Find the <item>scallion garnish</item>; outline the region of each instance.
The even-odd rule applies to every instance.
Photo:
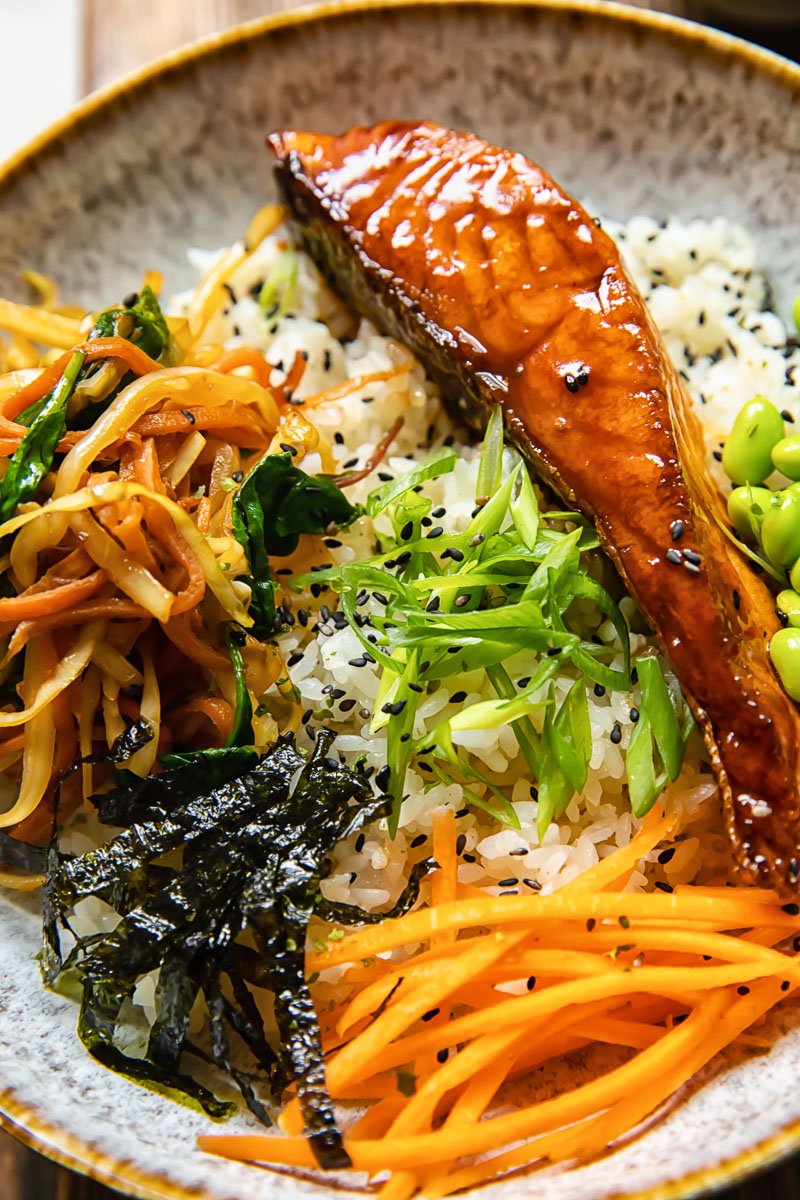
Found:
[[[632,692],[629,628],[615,599],[597,579],[598,539],[593,526],[578,512],[540,510],[536,489],[520,460],[503,476],[503,423],[491,418],[479,466],[476,490],[478,507],[464,530],[446,530],[430,539],[432,502],[424,485],[454,470],[457,455],[444,447],[370,494],[365,512],[378,520],[376,555],[295,578],[291,585],[296,591],[320,582],[339,593],[341,609],[357,637],[382,670],[370,729],[386,729],[389,775],[386,789],[394,801],[388,825],[393,836],[398,826],[407,770],[422,750],[430,785],[459,783],[466,803],[513,827],[520,823],[507,796],[458,741],[461,733],[510,725],[533,781],[538,785],[538,833],[540,838],[586,784],[593,746],[587,692],[592,685]],[[640,659],[641,712],[633,731],[627,758],[631,806],[638,816],[647,811],[666,782],[677,777],[692,724],[686,707],[680,722],[656,657]],[[472,703],[432,724],[419,718],[419,708],[427,696],[451,679],[478,674],[471,690],[485,693],[487,680],[495,696]],[[521,651],[538,656],[538,665],[521,687],[513,682],[505,664]],[[378,590],[387,601],[364,628],[358,620],[360,594]],[[587,633],[586,601],[605,618],[614,635],[603,638]]]

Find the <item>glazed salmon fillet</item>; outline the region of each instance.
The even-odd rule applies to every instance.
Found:
[[[494,406],[501,404],[508,434],[541,478],[568,504],[576,506],[594,522],[603,546],[664,649],[703,733],[722,796],[734,855],[745,878],[794,896],[800,868],[800,813],[797,806],[800,715],[771,668],[767,643],[778,625],[772,593],[727,534],[724,504],[708,472],[702,432],[690,400],[614,243],[542,169],[518,153],[492,147],[473,134],[453,132],[432,124],[387,123],[333,137],[293,131],[271,135],[279,184],[307,248],[334,287],[363,314],[415,352],[462,420],[479,429]]]

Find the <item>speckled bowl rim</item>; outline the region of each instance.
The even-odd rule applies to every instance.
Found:
[[[742,61],[790,90],[800,105],[800,66],[781,56],[736,37],[678,17],[607,0],[326,0],[245,22],[181,48],[89,95],[0,165],[0,199],[22,174],[36,169],[38,162],[64,141],[97,123],[122,98],[141,92],[224,52],[227,48],[267,38],[274,33],[310,24],[333,23],[340,17],[403,10],[431,11],[445,9],[522,9],[588,17],[660,34],[666,39],[718,57]],[[59,1164],[144,1200],[212,1200],[206,1191],[189,1189],[96,1150],[79,1138],[42,1120],[35,1109],[20,1103],[13,1094],[0,1088],[0,1126],[22,1143]],[[769,1168],[800,1148],[800,1121],[795,1121],[780,1132],[715,1167],[701,1169],[671,1183],[637,1192],[608,1195],[608,1200],[685,1200],[694,1196],[707,1195]]]

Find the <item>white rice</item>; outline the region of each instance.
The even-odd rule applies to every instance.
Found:
[[[433,810],[446,806],[456,810],[462,842],[458,879],[494,892],[555,889],[630,840],[639,823],[630,812],[625,789],[625,755],[639,692],[595,695],[590,684],[587,691],[594,745],[586,788],[539,843],[530,779],[511,728],[466,731],[455,739],[506,790],[521,827],[512,829],[466,806],[460,785],[429,784],[415,766],[408,771],[397,837],[392,841],[383,820],[356,840],[340,845],[323,891],[327,898],[376,910],[397,897],[410,863],[429,854]],[[710,467],[724,483],[715,455],[742,404],[759,393],[796,418],[800,413],[793,373],[800,368],[800,353],[789,345],[782,319],[769,309],[769,287],[756,268],[754,246],[746,231],[720,218],[707,222],[656,221],[642,215],[624,223],[602,221],[619,245],[698,408],[707,434]],[[254,297],[289,237],[280,229],[232,276],[233,299],[208,335],[230,346],[249,344],[262,348],[271,364],[288,369],[299,350],[309,357],[296,397],[309,396],[353,377],[387,370],[404,360],[408,353],[363,321],[357,327],[336,302],[309,260],[300,253],[298,287],[289,313],[270,326],[264,321]],[[464,529],[474,506],[479,453],[449,421],[436,390],[417,363],[406,375],[356,390],[341,400],[313,409],[313,422],[333,447],[339,468],[362,466],[401,413],[406,422],[379,471],[398,475],[449,437],[460,455],[454,472],[426,485],[426,495],[447,510],[447,530]],[[322,618],[315,634],[313,614],[307,630],[297,624],[280,639],[285,659],[295,656],[289,673],[305,708],[314,714],[299,742],[311,747],[314,729],[323,722],[340,732],[335,748],[350,763],[362,756],[375,771],[386,762],[386,735],[370,731],[370,716],[378,687],[379,667],[349,665],[364,649],[351,629]],[[699,736],[695,736],[679,780],[667,789],[666,800],[683,814],[672,857],[655,851],[634,874],[628,887],[725,878],[731,854],[721,824],[717,791]],[[495,697],[482,672],[474,672],[424,697],[414,733],[474,702]],[[372,525],[365,517],[326,551],[329,563],[350,562],[373,553]],[[504,665],[514,680],[532,674],[536,656],[521,653]],[[380,481],[375,473],[347,493],[361,501]],[[559,701],[573,681],[566,673],[556,682]],[[648,644],[644,635],[630,634],[634,655]],[[320,457],[312,455],[301,464],[311,473],[321,469]],[[336,595],[326,590],[318,601],[335,610]],[[623,730],[620,744],[613,744],[609,735],[617,721]],[[588,628],[602,619],[585,605]],[[632,600],[622,602],[626,618],[636,617]],[[361,612],[382,611],[372,596]],[[210,256],[194,252],[196,265],[206,267]],[[506,471],[514,457],[507,451]]]

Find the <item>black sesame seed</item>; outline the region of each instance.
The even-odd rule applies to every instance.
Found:
[[[596,925],[596,921],[593,917],[586,920],[586,926],[587,932],[592,932]]]
[[[397,716],[402,712],[406,705],[406,700],[400,700],[392,703],[387,703],[382,706],[381,711],[385,714],[393,716]]]
[[[359,834],[354,847],[356,853],[360,853],[363,849],[365,842],[366,838],[363,832]]]
[[[638,722],[640,715],[638,708],[632,707],[629,714],[631,722],[634,723]]]
[[[518,879],[515,877],[509,877],[511,878],[500,880],[496,886],[503,887],[513,887],[518,883]]]
[[[426,538],[430,539],[434,539],[440,537],[444,531],[442,526],[435,526],[426,534]]]
[[[449,1051],[445,1047],[437,1052],[437,1060],[440,1064],[444,1064],[447,1060],[449,1056]]]
[[[787,980],[782,981],[780,986],[782,992],[788,991],[790,987],[790,982]]]
[[[428,603],[426,606],[426,612],[435,612],[439,610],[440,600],[438,596],[434,596]]]
[[[534,801],[538,801],[538,789],[535,785],[531,785],[529,789],[530,796]]]
[[[304,711],[301,719],[301,723],[306,724],[312,719],[313,715],[313,709],[308,709]]]
[[[578,392],[580,386],[576,377],[570,373],[569,373],[564,376],[564,383],[568,391],[573,394]]]
[[[339,707],[341,712],[347,712],[351,710],[356,704],[356,700],[351,698],[351,699],[344,700],[340,703]]]
[[[280,447],[284,452],[290,454],[293,458],[297,453],[297,448],[289,443],[279,443]]]
[[[530,976],[527,981],[526,987],[528,991],[532,991],[535,987],[536,983],[536,976]]]
[[[745,985],[740,985],[737,989],[737,994],[741,996],[745,996],[750,993],[750,989]]]
[[[660,881],[655,881],[655,887],[664,892],[671,893],[673,892],[673,888],[670,884]]]
[[[419,684],[409,682],[408,685],[409,688],[416,693],[422,693],[424,689]]]
[[[400,538],[403,540],[409,540],[413,534],[413,521],[408,521],[403,527],[400,532]]]
[[[234,470],[231,475],[232,480],[237,483],[241,483],[244,478],[244,472],[241,470]]]
[[[439,506],[431,511],[431,516],[438,519],[444,516],[446,512],[446,508],[443,506]]]
[[[456,853],[460,856],[463,852],[466,846],[466,837],[464,834],[460,834],[457,839],[456,846]]]
[[[789,423],[795,423],[795,418],[787,409],[783,409],[781,413],[783,420]]]
[[[458,563],[462,562],[464,558],[464,555],[462,551],[453,547],[449,547],[439,556],[442,558],[449,558]]]
[[[685,549],[683,553],[685,560],[694,565],[700,565],[702,560],[700,555],[689,549]]]
[[[410,844],[411,848],[417,848],[422,845],[427,841],[427,835],[423,834],[419,834],[412,840]]]
[[[606,690],[604,686],[598,683],[594,685],[594,692],[595,696],[599,698],[604,696]]]
[[[422,1014],[421,1019],[424,1023],[425,1022],[429,1021],[439,1014],[439,1008],[434,1008]]]
[[[788,903],[782,906],[782,911],[792,916],[797,916],[800,912],[800,906],[796,903]]]
[[[349,665],[360,668],[365,666],[367,661],[365,657],[359,656],[352,659],[348,660]]]
[[[466,691],[461,690],[452,694],[450,698],[451,703],[461,703],[465,700],[467,695]]]
[[[456,817],[461,818],[466,817],[469,813],[469,808],[466,806],[456,812]]]
[[[675,853],[675,847],[671,847],[659,853],[657,857],[658,864],[664,865],[668,863],[673,857]]]
[[[378,472],[378,479],[384,482],[388,482],[394,480],[394,475],[390,473],[386,472]]]
[[[358,455],[349,459],[343,464],[343,468],[346,469],[352,468],[358,465],[359,460]]]
[[[790,860],[788,868],[788,875],[791,882],[796,882],[800,876],[800,865],[797,859],[795,858]]]
[[[377,771],[375,778],[375,782],[380,792],[385,792],[388,786],[391,773],[390,765],[386,764]]]
[[[287,667],[291,667],[298,664],[303,658],[305,654],[301,651],[296,651],[290,655],[287,661]]]
[[[559,647],[551,647],[547,650],[546,655],[548,657],[555,657],[561,654],[563,648]]]
[[[619,722],[616,722],[610,733],[610,739],[613,744],[618,744],[621,742],[622,732]]]
[[[667,550],[666,557],[667,561],[674,565],[680,565],[683,560],[682,554],[679,550],[673,549]]]
[[[738,590],[734,589],[732,595],[732,599],[734,607],[737,611],[740,609],[741,600]]]
[[[474,864],[476,862],[476,858],[474,855],[465,852],[463,855],[463,858],[466,863]]]
[[[337,700],[342,698],[346,695],[345,689],[337,688],[332,688],[330,693],[331,699]]]

